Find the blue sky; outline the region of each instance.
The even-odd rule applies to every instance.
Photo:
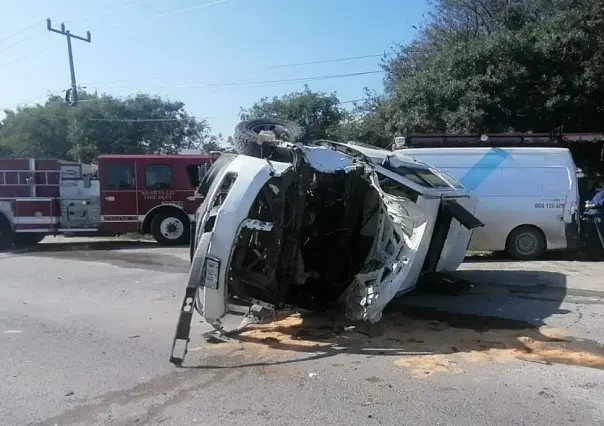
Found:
[[[232,133],[240,106],[248,106],[261,97],[279,95],[302,89],[304,83],[227,86],[232,83],[283,80],[354,73],[379,70],[379,57],[297,66],[278,66],[378,54],[389,51],[395,42],[406,43],[417,33],[412,27],[421,21],[428,8],[423,0],[172,0],[0,0],[3,25],[0,29],[0,108],[14,108],[17,104],[41,102],[49,92],[59,94],[69,87],[69,72],[65,37],[46,31],[45,19],[51,17],[56,28],[63,21],[74,34],[85,36],[86,30],[91,30],[93,43],[73,42],[77,81],[79,85],[116,95],[146,92],[185,102],[187,110],[198,118],[206,118],[215,133],[221,132],[226,137]],[[362,97],[364,87],[381,91],[382,73],[308,82],[311,89],[327,92],[336,91],[342,102]]]

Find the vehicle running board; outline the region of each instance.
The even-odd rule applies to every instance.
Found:
[[[444,200],[442,204],[445,209],[450,213],[452,217],[456,219],[462,225],[469,230],[472,230],[479,227],[483,227],[484,223],[482,222],[475,216],[455,200]]]
[[[190,337],[191,325],[194,311],[195,299],[197,288],[195,287],[186,287],[185,294],[182,304],[171,351],[170,362],[176,366],[180,367],[187,353]],[[179,356],[175,355],[176,351]]]
[[[188,351],[188,345],[190,341],[190,336],[192,320],[195,309],[195,301],[197,288],[193,287],[186,287],[185,295],[181,309],[178,324],[173,341],[170,362],[177,367],[181,367]],[[268,319],[275,321],[275,311],[272,305],[257,300],[253,300],[254,304],[250,306],[240,322],[236,328],[230,330],[224,329],[222,325],[212,325],[215,329],[203,334],[203,337],[207,340],[217,340],[222,342],[229,343],[234,341],[233,336],[242,331],[249,325],[260,324],[264,323]],[[242,314],[236,310],[229,310],[228,314]]]

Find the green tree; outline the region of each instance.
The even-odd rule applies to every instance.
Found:
[[[65,118],[67,106],[61,103],[57,103],[56,99],[52,98],[44,105],[38,105],[31,107],[19,108],[15,111],[5,110],[6,116],[3,121],[0,130],[0,146],[4,146],[2,155],[7,155],[41,157],[56,157],[67,158],[71,145],[67,139],[68,129],[68,124]]]
[[[223,137],[221,133],[217,134],[219,135],[213,135],[208,138],[204,143],[203,141],[201,148],[207,153],[211,152],[212,151],[219,151],[223,149]]]
[[[356,103],[351,111],[346,111],[342,119],[338,124],[336,132],[338,140],[343,141],[354,141],[381,147],[388,147],[392,142],[392,134],[388,132],[386,125],[389,112],[388,108],[390,104],[382,97],[373,92],[366,90],[366,95],[364,99]]]
[[[0,129],[0,145],[5,155],[10,154],[17,156],[52,157],[66,159],[80,159],[87,162],[104,153],[130,154],[177,153],[180,149],[201,147],[211,141],[210,129],[206,121],[196,119],[187,113],[182,102],[170,101],[157,96],[139,94],[124,99],[106,95],[90,94],[82,90],[79,94],[80,102],[75,106],[67,106],[60,97],[50,97],[45,103],[8,111]]]
[[[240,119],[245,120],[270,117],[290,120],[298,123],[306,130],[305,138],[309,140],[328,139],[337,136],[337,131],[339,124],[346,114],[335,93],[329,94],[311,91],[306,85],[303,91],[291,93],[281,97],[263,98],[249,108],[240,110]]]
[[[456,11],[450,8],[440,12],[441,20],[434,20],[414,46],[420,50],[425,44],[424,56],[415,54],[421,61],[411,65],[409,50],[403,51],[385,65],[387,92],[377,116],[382,119],[384,128],[390,132],[407,128],[414,132],[549,131],[560,125],[569,131],[601,130],[601,117],[604,110],[604,39],[602,31],[604,27],[604,6],[597,0],[567,1],[560,0],[558,10],[545,9],[540,11],[535,5],[543,3],[538,1],[519,2],[492,0],[494,6],[517,5],[512,11],[492,9],[493,18],[483,25],[473,38],[466,37],[468,25],[459,29],[457,38],[451,35],[456,29],[455,20],[445,20]],[[436,29],[449,32],[449,41],[435,37]],[[479,0],[441,0],[440,4],[465,2],[476,4]]]

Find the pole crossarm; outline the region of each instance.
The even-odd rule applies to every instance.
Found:
[[[67,41],[68,54],[70,70],[71,88],[66,93],[66,102],[71,105],[75,105],[78,101],[78,97],[74,63],[73,58],[73,53],[71,39],[75,39],[90,43],[91,41],[91,34],[88,30],[87,33],[86,38],[73,34],[68,30],[66,28],[64,23],[61,23],[60,29],[53,28],[50,17],[47,21],[47,30],[61,35],[65,36]]]

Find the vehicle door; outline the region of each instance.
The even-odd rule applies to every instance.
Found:
[[[136,171],[136,165],[134,161],[129,159],[110,159],[103,161],[102,158],[99,164],[99,173],[102,222],[110,228],[124,232],[136,231],[138,227]]]
[[[577,211],[578,191],[578,185],[575,170],[564,165],[552,165],[539,169],[541,184],[541,196],[534,199],[535,220],[532,222],[542,230],[546,237],[548,249],[561,249],[572,248],[574,242],[568,240],[569,235],[573,239],[578,237],[578,227],[577,222],[573,220],[573,213]]]
[[[569,151],[570,163],[568,169],[569,179],[571,183],[568,195],[566,199],[563,215],[563,220],[565,224],[565,235],[567,243],[567,249],[578,249],[581,232],[581,226],[579,214],[581,207],[581,199],[579,189],[579,172]]]
[[[159,205],[164,204],[173,204],[183,208],[183,202],[178,196],[176,190],[176,183],[174,178],[174,174],[177,170],[170,161],[141,162],[137,163],[138,176],[137,174],[138,202],[138,211],[141,216],[146,215],[150,210]]]

